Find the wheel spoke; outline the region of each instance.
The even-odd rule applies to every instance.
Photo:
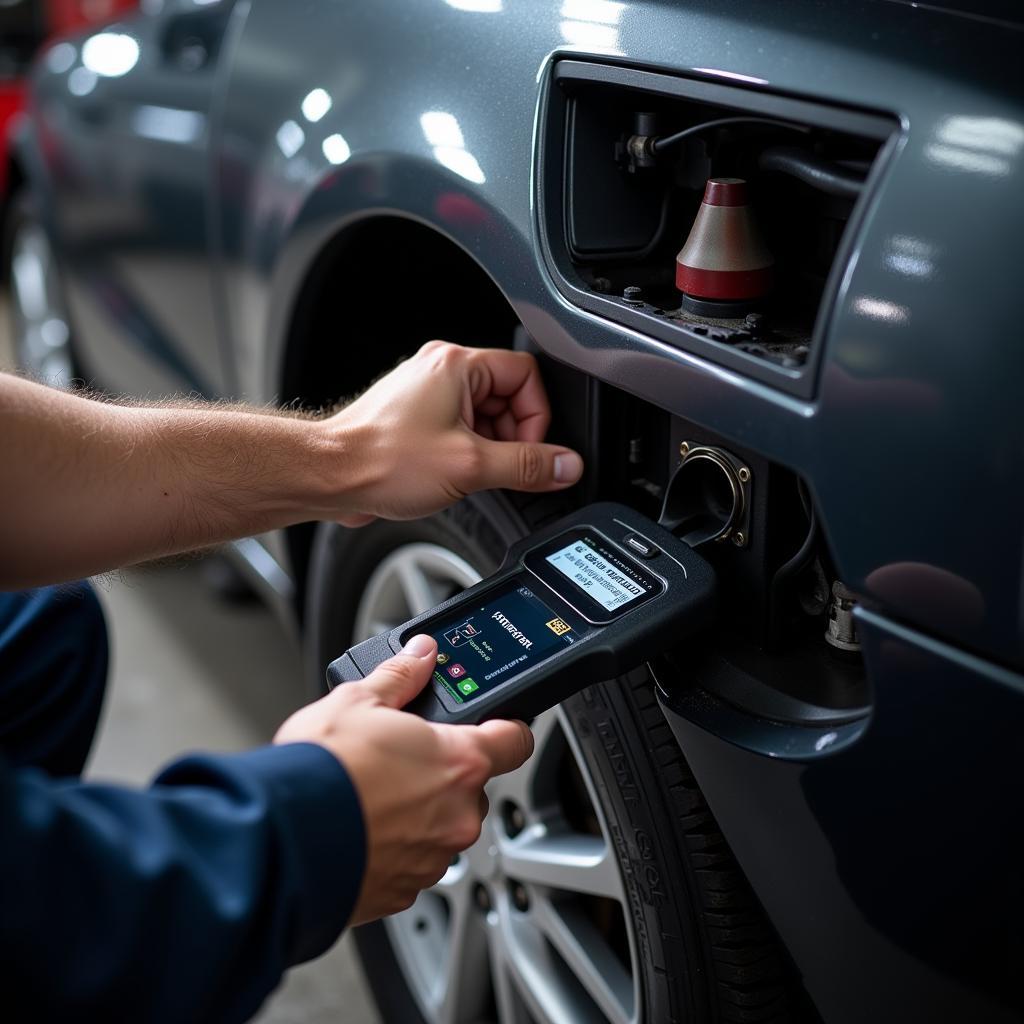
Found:
[[[537,896],[533,902],[532,912],[534,920],[544,932],[565,963],[611,1024],[628,1024],[634,1018],[635,996],[632,978],[622,965],[586,916],[573,907],[558,908],[549,899]]]
[[[595,1024],[600,1019],[597,1009],[588,995],[574,984],[559,956],[546,940],[529,914],[521,919],[515,914],[507,920],[504,931],[507,936],[506,963],[515,992],[529,1012],[531,1018],[541,1024]]]
[[[505,945],[497,932],[500,927],[497,914],[492,912],[488,918],[488,940],[487,945],[499,1024],[531,1024],[522,999],[519,994],[513,971]]]
[[[404,561],[397,566],[399,581],[403,594],[412,616],[418,616],[432,608],[436,602],[431,584],[423,570],[419,565],[410,561]]]
[[[472,893],[468,886],[462,885],[455,899],[449,900],[450,916],[447,947],[441,966],[438,988],[438,1001],[436,1013],[439,1024],[468,1024],[483,1017],[488,991],[487,967],[488,963],[487,936],[481,913],[472,903]],[[438,886],[436,891],[443,892],[446,887]]]
[[[545,834],[541,828],[533,834],[526,834],[521,838],[503,841],[501,850],[503,867],[508,876],[525,883],[567,892],[605,897],[621,901],[623,892],[618,865],[611,850],[602,838],[583,834]]]
[[[533,721],[531,728],[534,738],[534,753],[526,764],[521,769],[493,780],[488,787],[488,793],[493,803],[497,804],[500,800],[510,800],[528,812],[538,811],[539,783],[547,780],[555,774],[555,762],[561,753],[565,740],[556,710],[552,709],[541,714]]]

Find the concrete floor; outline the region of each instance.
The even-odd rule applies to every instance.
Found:
[[[299,655],[294,642],[267,609],[257,603],[238,606],[223,603],[204,582],[202,563],[185,561],[179,566],[130,570],[95,582],[108,614],[113,659],[108,699],[86,777],[144,785],[166,761],[188,750],[234,751],[268,742],[279,722],[303,700]],[[316,962],[294,969],[254,1020],[263,1024],[379,1024],[347,937]],[[0,369],[12,366],[7,311],[0,295]]]

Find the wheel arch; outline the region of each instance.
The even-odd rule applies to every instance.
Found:
[[[474,256],[445,233],[419,219],[390,211],[371,213],[346,224],[328,238],[309,265],[286,326],[277,392],[283,402],[307,409],[321,409],[356,394],[429,339],[439,338],[473,346],[511,347],[518,318],[506,295]],[[298,614],[302,616],[314,528],[313,524],[301,524],[286,531],[287,553],[295,583]]]

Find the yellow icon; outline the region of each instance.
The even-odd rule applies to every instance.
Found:
[[[450,656],[445,653],[439,653],[437,656],[437,664],[444,665],[450,660]]]
[[[554,632],[557,636],[561,636],[570,631],[571,631],[571,627],[560,618],[556,618],[547,622],[546,626]]]

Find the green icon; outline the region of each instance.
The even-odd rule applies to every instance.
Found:
[[[459,682],[457,685],[460,692],[465,695],[471,694],[479,689],[478,685],[471,677],[467,677]]]

